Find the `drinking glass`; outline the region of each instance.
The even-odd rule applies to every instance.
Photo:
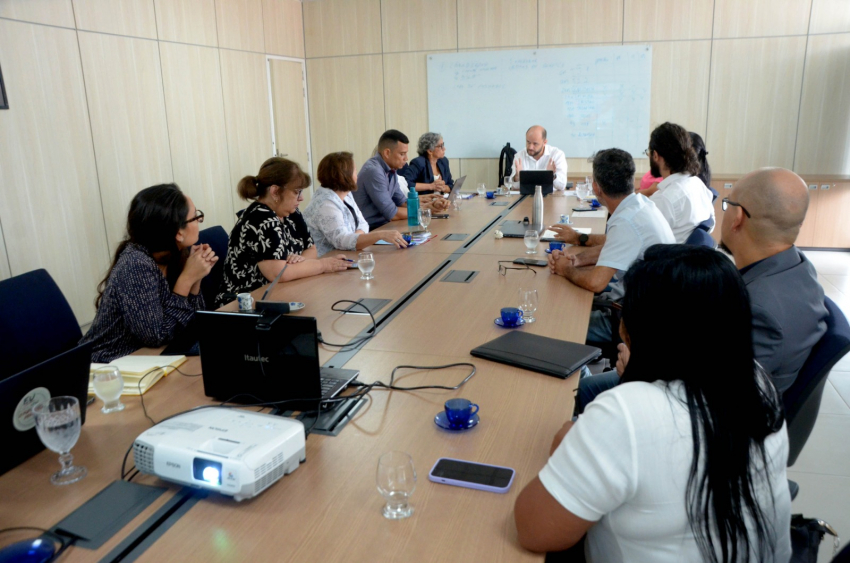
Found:
[[[415,490],[416,480],[416,473],[411,456],[404,452],[392,451],[384,454],[379,458],[376,481],[378,492],[388,501],[381,511],[387,519],[402,519],[411,516],[414,509],[409,504],[410,497]]]
[[[124,387],[124,381],[119,369],[114,366],[105,366],[95,370],[93,374],[93,385],[95,393],[104,403],[101,411],[106,414],[123,410],[125,408],[124,404],[120,402],[120,396]]]
[[[49,401],[36,404],[33,411],[36,421],[36,431],[43,444],[49,449],[59,454],[61,469],[51,477],[51,482],[55,485],[65,485],[78,481],[87,475],[86,467],[72,465],[73,457],[70,452],[80,436],[81,426],[81,418],[79,401],[76,397],[68,396],[52,397]]]
[[[528,288],[520,288],[519,293],[519,307],[523,312],[523,319],[524,323],[531,323],[535,322],[534,314],[535,314],[538,307],[538,294],[536,289]]]
[[[365,280],[369,280],[374,279],[372,272],[375,266],[375,261],[372,252],[364,252],[359,254],[359,259],[357,264],[362,274],[360,279]]]
[[[505,176],[504,179],[504,186],[507,187],[509,191],[513,189],[513,183],[512,176]]]
[[[483,183],[479,183],[477,186],[477,193],[482,197],[486,195],[486,185]]]
[[[526,254],[536,254],[539,241],[539,234],[537,230],[530,229],[525,231],[524,237],[524,241],[527,248]]]
[[[455,198],[453,202],[453,207],[455,211],[459,211],[462,205],[463,201],[463,200],[460,193],[457,193]]]
[[[423,228],[427,229],[430,224],[431,220],[431,209],[419,209],[419,223]]]

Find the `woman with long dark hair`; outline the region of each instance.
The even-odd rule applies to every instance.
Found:
[[[584,550],[588,561],[603,562],[634,561],[787,562],[790,557],[790,498],[786,477],[788,444],[781,401],[770,380],[754,360],[749,297],[741,277],[727,258],[707,248],[678,245],[655,245],[625,275],[621,336],[632,352],[619,385],[597,396],[575,423],[567,422],[555,438],[548,463],[519,496],[514,509],[520,544],[533,551],[560,551],[575,545],[586,535]],[[706,345],[703,335],[724,334],[721,346]]]
[[[81,342],[94,341],[92,362],[109,362],[143,347],[157,347],[168,343],[192,320],[195,311],[205,307],[200,289],[201,280],[209,273],[218,258],[208,245],[197,245],[199,228],[204,216],[175,184],[162,184],[143,189],[132,200],[128,215],[126,236],[117,249],[107,275],[98,286],[97,313],[90,329]]]
[[[711,169],[707,159],[708,153],[703,139],[697,132],[690,132],[689,134],[691,138],[693,148],[696,154],[701,169],[697,175],[702,181],[706,187],[710,187],[711,177]]]

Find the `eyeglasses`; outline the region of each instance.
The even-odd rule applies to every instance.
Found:
[[[437,144],[435,148],[438,149],[445,149],[445,143],[442,143],[438,145]]]
[[[513,265],[516,264],[512,261],[498,261],[499,272],[502,276],[506,276],[507,270],[527,270],[532,272],[536,277],[536,271],[528,265]],[[513,266],[505,266],[505,264],[510,264]]]
[[[643,151],[643,154],[648,157],[651,157],[652,149],[648,148]]]
[[[185,226],[194,221],[198,221],[198,223],[203,223],[204,219],[204,213],[200,209],[196,209],[196,216],[183,222],[184,227]]]
[[[729,205],[737,207],[740,207],[746,216],[751,219],[751,214],[739,203],[734,202],[729,200],[729,198],[722,198],[722,210],[725,211],[727,210]]]

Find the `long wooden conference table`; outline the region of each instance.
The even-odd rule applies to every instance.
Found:
[[[134,482],[168,489],[96,551],[73,546],[62,557],[61,561],[483,561],[537,561],[543,558],[519,547],[512,515],[515,497],[545,464],[552,437],[571,414],[577,375],[564,380],[472,357],[469,350],[504,333],[494,322],[502,307],[517,305],[519,287],[534,287],[540,295],[537,322],[513,329],[583,343],[593,295],[542,268],[499,274],[498,261],[526,256],[523,239],[494,237],[500,223],[531,217],[531,197],[498,197],[505,207],[479,196],[467,201],[447,219],[433,219],[429,229],[436,238],[423,245],[403,250],[388,246],[371,246],[376,262],[373,281],[361,281],[358,269],[278,284],[269,299],[304,302],[307,306],[296,314],[315,317],[326,342],[344,343],[365,334],[371,325],[370,317],[332,312],[331,305],[339,299],[383,298],[391,301],[377,313],[378,332],[355,351],[337,354],[336,349],[319,347],[323,365],[360,369],[360,382],[388,381],[395,365],[429,366],[472,361],[478,373],[458,391],[431,390],[410,392],[375,390],[338,436],[309,435],[306,462],[257,497],[241,502],[213,493],[199,499],[181,487],[141,473]],[[150,426],[137,397],[125,396],[126,410],[108,415],[100,413],[100,401],[89,407],[79,442],[72,451],[76,462],[89,468],[86,479],[63,488],[50,485],[49,477],[57,468],[57,455],[46,450],[0,477],[0,528],[23,525],[50,528],[120,476],[122,458],[136,437]],[[375,489],[377,458],[391,449],[411,454],[419,477],[411,502],[415,511],[409,519],[394,522],[381,516],[384,500]],[[430,483],[429,468],[442,456],[511,467],[517,471],[514,485],[506,495]],[[204,396],[202,379],[174,373],[160,381],[143,396],[147,412],[155,421],[196,406],[215,402]],[[433,421],[446,399],[463,396],[480,405],[480,425],[458,433],[441,430]],[[470,372],[466,367],[441,370],[405,370],[396,377],[396,385],[456,385]],[[577,204],[575,197],[553,196],[545,198],[545,223],[551,224]],[[467,284],[441,281],[451,269],[477,272]],[[577,212],[573,223],[603,233],[605,219],[583,219]],[[180,369],[187,374],[201,374],[200,358],[190,358]],[[463,240],[442,240],[450,234],[467,234]],[[406,229],[399,221],[383,228]],[[543,242],[535,258],[545,258]],[[356,260],[356,252],[343,253]]]

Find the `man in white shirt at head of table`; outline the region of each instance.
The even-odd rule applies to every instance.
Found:
[[[513,182],[519,182],[519,172],[525,170],[550,170],[555,172],[555,179],[553,185],[554,190],[562,191],[566,189],[567,179],[567,165],[565,153],[561,150],[548,144],[546,129],[538,125],[534,125],[527,130],[526,137],[526,148],[515,155],[512,169],[514,174],[512,178]]]

